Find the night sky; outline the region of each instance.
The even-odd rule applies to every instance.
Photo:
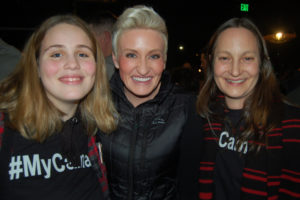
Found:
[[[282,1],[272,0],[222,0],[218,1],[214,0],[205,1],[195,0],[172,1],[168,0],[105,0],[100,1],[92,0],[30,0],[9,0],[1,2],[1,15],[0,34],[1,38],[13,45],[21,49],[34,28],[38,26],[42,21],[51,15],[65,13],[75,13],[79,15],[88,13],[91,9],[108,10],[118,15],[122,12],[124,8],[137,4],[145,4],[153,7],[166,21],[169,33],[169,49],[167,67],[170,68],[177,67],[186,62],[192,63],[194,67],[200,66],[200,54],[208,41],[210,36],[219,25],[229,18],[245,16],[253,20],[261,30],[263,35],[271,34],[278,30],[281,30],[297,34],[296,38],[284,44],[275,44],[268,43],[270,54],[276,69],[280,74],[289,70],[300,68],[300,61],[298,54],[300,52],[298,35],[300,30],[300,15],[298,10],[297,1],[287,0]],[[249,3],[249,12],[240,12],[240,3]],[[177,50],[179,45],[184,45],[186,50],[182,51]]]

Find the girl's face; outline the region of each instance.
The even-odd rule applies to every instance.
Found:
[[[76,26],[64,23],[61,23],[48,30],[42,42],[40,52],[40,56],[38,60],[39,66],[39,75],[47,96],[54,105],[63,112],[68,113],[70,109],[75,111],[79,101],[91,90],[95,82],[96,64],[92,48],[92,44],[88,36],[83,30]]]
[[[214,60],[214,79],[218,87],[224,95],[227,106],[232,109],[242,109],[245,101],[248,96],[252,93],[257,82],[259,77],[259,69],[260,61],[259,50],[256,38],[253,33],[248,30],[244,28],[228,28],[220,34],[216,44]]]
[[[164,48],[165,49],[164,41],[160,33],[156,31],[148,29],[132,29],[124,32],[120,37],[118,45],[118,59],[113,55],[115,65],[119,70],[120,75],[125,87],[125,94],[130,102],[135,106],[154,98],[159,92],[161,76],[165,66]]]

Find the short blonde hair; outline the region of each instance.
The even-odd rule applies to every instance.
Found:
[[[159,32],[164,40],[165,48],[164,52],[165,60],[167,59],[168,39],[168,33],[165,21],[164,20],[158,13],[153,10],[153,8],[142,5],[139,5],[125,9],[123,13],[118,17],[118,19],[115,24],[113,29],[112,40],[113,52],[116,57],[118,57],[118,44],[120,37],[124,31],[132,29],[142,28],[143,29],[150,29]]]

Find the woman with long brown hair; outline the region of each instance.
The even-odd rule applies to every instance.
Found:
[[[280,91],[267,50],[265,42],[259,30],[251,20],[246,18],[232,18],[221,25],[212,37],[207,48],[206,59],[207,74],[206,79],[197,99],[197,111],[204,121],[199,132],[204,135],[204,142],[202,155],[197,166],[190,166],[186,160],[188,174],[192,167],[199,172],[198,181],[199,189],[197,195],[199,199],[233,200],[244,199],[295,199],[300,197],[300,143],[300,109],[287,102]],[[183,143],[183,145],[197,146],[197,143]]]

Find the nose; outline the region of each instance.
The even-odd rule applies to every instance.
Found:
[[[137,72],[141,75],[146,75],[149,71],[149,67],[147,61],[148,60],[144,58],[140,58],[138,63],[137,64],[137,68],[136,66]]]
[[[65,69],[69,69],[73,70],[81,68],[80,67],[80,65],[77,57],[72,55],[73,56],[68,56],[66,60],[65,67]]]
[[[236,76],[235,77],[240,75],[241,71],[241,66],[239,62],[238,61],[234,61],[231,66],[230,72],[232,76]]]

